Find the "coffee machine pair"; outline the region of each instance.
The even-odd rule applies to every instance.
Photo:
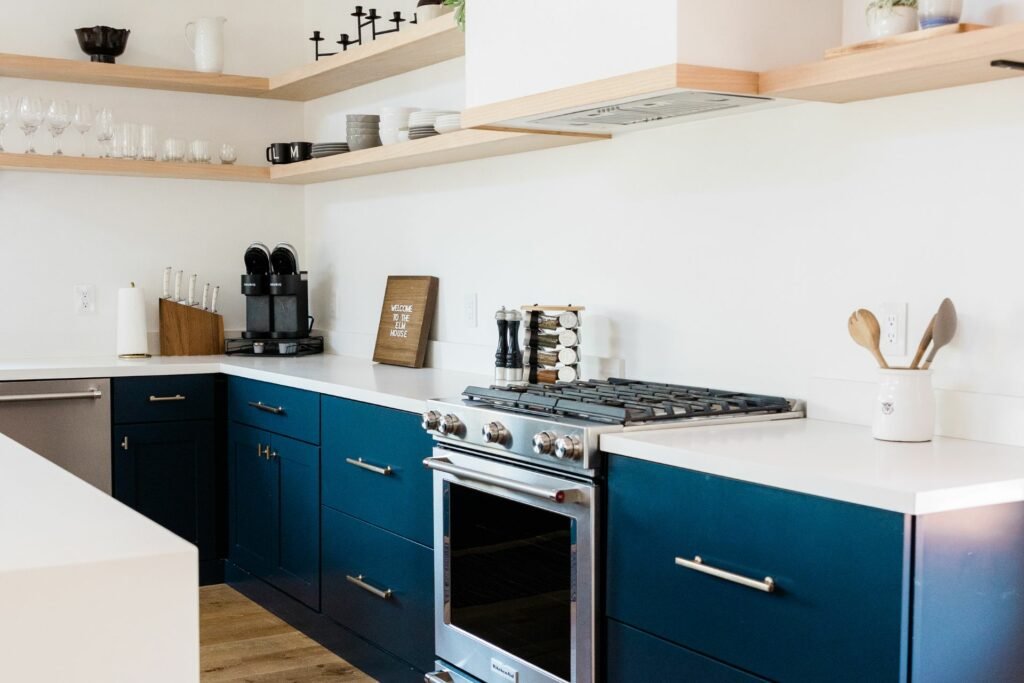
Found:
[[[308,273],[299,269],[297,253],[292,245],[281,243],[271,249],[261,243],[252,243],[245,252],[246,273],[241,276],[241,292],[246,298],[246,328],[240,339],[227,340],[227,353],[249,355],[306,355],[323,352],[323,337],[310,337],[312,319],[309,315],[308,292]]]

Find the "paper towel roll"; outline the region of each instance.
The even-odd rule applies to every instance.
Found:
[[[143,290],[135,287],[133,282],[132,287],[118,289],[117,353],[120,358],[148,357],[148,339],[145,310],[145,296]]]

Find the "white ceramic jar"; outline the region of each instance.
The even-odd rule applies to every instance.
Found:
[[[223,17],[204,17],[188,23],[185,30],[187,44],[193,52],[197,71],[207,73],[222,73],[224,65],[224,25],[227,20]]]
[[[932,440],[935,428],[935,399],[932,384],[932,374],[930,370],[880,369],[878,394],[874,409],[873,434],[876,439],[899,442],[926,442]]]
[[[867,9],[867,16],[868,28],[872,38],[878,39],[918,30],[918,14],[916,9],[904,6],[897,6],[890,9]]]

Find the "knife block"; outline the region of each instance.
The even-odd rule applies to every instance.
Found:
[[[223,317],[221,315],[161,298],[159,302],[160,328],[160,353],[164,356],[190,356],[223,354],[225,346]]]

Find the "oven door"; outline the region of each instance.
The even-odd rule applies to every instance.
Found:
[[[487,683],[593,683],[595,670],[596,492],[593,484],[541,473],[457,451],[435,448],[433,457],[424,462],[434,471],[435,629],[437,656]]]

